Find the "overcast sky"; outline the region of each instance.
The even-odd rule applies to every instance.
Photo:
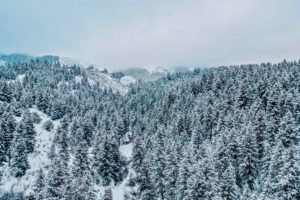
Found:
[[[294,0],[158,0],[121,0],[117,1],[111,0],[1,0],[0,11],[0,53],[25,53],[34,55],[53,54],[81,59],[113,69],[129,67],[150,66],[215,66],[229,64],[252,63],[269,61],[276,62],[285,59],[300,59],[300,0]]]

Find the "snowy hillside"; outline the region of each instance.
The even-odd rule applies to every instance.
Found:
[[[113,78],[111,74],[107,72],[106,72],[101,68],[87,62],[81,60],[65,57],[59,57],[59,61],[61,65],[71,66],[75,65],[80,67],[81,68],[86,70],[89,84],[94,85],[98,84],[99,87],[103,89],[111,89],[115,92],[119,92],[124,95],[125,94],[126,94],[128,90],[128,86],[129,82],[133,84],[132,80],[130,80],[124,81]],[[82,77],[79,76],[75,78],[77,82],[82,80]]]
[[[130,80],[121,84],[120,80],[113,78],[111,74],[91,68],[69,67],[57,65],[52,65],[51,62],[41,62],[39,58],[36,62],[31,62],[32,68],[35,68],[34,74],[23,71],[23,73],[9,79],[0,82],[0,110],[4,109],[6,111],[0,112],[1,117],[0,122],[0,137],[5,139],[0,141],[0,198],[9,199],[17,198],[13,195],[31,196],[35,196],[37,191],[37,183],[41,181],[41,177],[45,178],[42,184],[48,183],[52,174],[56,172],[58,166],[55,159],[60,148],[63,148],[56,142],[63,140],[68,143],[69,151],[66,155],[68,158],[65,167],[69,168],[73,175],[75,170],[74,166],[78,159],[75,147],[78,142],[75,142],[75,137],[71,135],[74,129],[74,134],[78,135],[80,131],[89,131],[90,137],[94,137],[98,134],[102,132],[101,129],[94,129],[94,124],[91,124],[91,119],[95,120],[99,113],[107,112],[114,113],[115,118],[111,118],[109,123],[118,123],[118,126],[112,124],[108,126],[115,127],[120,127],[120,114],[116,111],[111,111],[120,106],[105,106],[112,103],[112,99],[121,96],[115,92],[118,92],[123,95],[127,94],[128,85]],[[125,129],[120,129],[123,133],[119,136],[115,135],[107,135],[99,136],[100,142],[93,144],[92,138],[89,139],[90,146],[88,156],[92,160],[99,153],[104,151],[96,148],[104,148],[104,146],[96,146],[108,144],[115,149],[111,152],[117,154],[120,163],[119,178],[112,178],[112,183],[105,183],[105,186],[91,182],[90,188],[94,188],[95,195],[99,197],[103,196],[107,188],[111,188],[114,199],[122,200],[127,187],[126,185],[129,178],[129,174],[132,174],[131,164],[131,157],[132,145],[124,140],[121,135],[126,135]],[[22,64],[12,64],[10,68],[4,67],[0,74],[1,76],[5,76],[10,71],[15,68],[19,69]],[[96,107],[88,112],[76,111],[76,107],[71,103],[80,102],[81,107],[77,107],[80,110],[86,106]],[[34,89],[30,83],[34,78],[39,86],[37,96],[33,95]],[[23,88],[24,91],[18,99],[16,104],[16,93],[17,89],[14,87]],[[77,130],[75,123],[80,123],[80,126],[87,128]],[[91,99],[88,92],[92,92],[95,99]],[[25,92],[25,88],[31,88],[29,93]],[[90,172],[94,174],[96,169],[91,168]],[[107,91],[99,90],[105,88],[112,89]],[[46,88],[52,90],[52,92],[46,92]],[[80,112],[85,116],[80,119]],[[3,130],[10,130],[8,135]],[[111,100],[106,98],[111,95]],[[119,130],[116,128],[116,134]],[[106,137],[102,140],[100,137]],[[27,62],[24,67],[28,66]],[[8,148],[4,147],[9,144]],[[85,98],[77,98],[81,96]],[[70,114],[74,112],[78,114]],[[68,135],[61,134],[68,133]],[[5,88],[9,85],[8,89]]]
[[[51,145],[53,142],[54,136],[58,126],[60,126],[60,120],[51,120],[51,118],[35,108],[29,109],[30,113],[35,113],[41,121],[34,125],[36,133],[35,141],[36,140],[34,152],[28,155],[29,170],[28,168],[25,175],[20,178],[16,178],[10,174],[9,166],[7,165],[2,166],[1,171],[3,171],[0,184],[0,192],[19,191],[24,191],[25,195],[29,195],[33,193],[35,181],[38,179],[39,171],[40,169],[44,169],[44,173],[48,174],[48,169],[51,163],[49,156],[51,153]],[[131,168],[129,168],[128,178],[124,178],[123,182],[116,186],[112,186],[112,194],[114,200],[124,200],[124,193],[127,189],[126,183],[128,182],[129,175],[133,173]],[[129,163],[131,161],[132,151],[132,144],[128,144],[120,146],[120,152],[126,159]],[[53,123],[53,127],[50,132],[43,128],[44,123],[49,121]],[[95,186],[95,188],[99,193],[99,197],[103,195],[105,187],[101,187]],[[17,122],[22,118],[16,118]]]
[[[0,68],[0,199],[9,200],[29,199],[40,200],[67,199],[98,200],[143,200],[162,199],[169,200],[200,199],[264,200],[275,199],[299,199],[300,193],[299,139],[300,119],[300,62],[283,62],[276,64],[247,65],[194,70],[187,73],[168,74],[168,78],[164,78],[151,82],[139,81],[135,84],[128,84],[135,79],[121,73],[112,74],[89,67],[67,66],[35,59],[28,63],[15,63]],[[129,87],[131,92],[126,93]]]
[[[51,143],[53,142],[54,133],[59,125],[59,120],[53,121],[52,122],[54,126],[52,131],[47,131],[43,128],[44,122],[51,120],[48,116],[43,113],[35,108],[31,108],[33,109],[29,109],[30,113],[36,113],[41,121],[33,126],[37,134],[35,138],[36,141],[34,149],[35,149],[33,153],[29,154],[28,157],[29,169],[27,170],[25,175],[20,178],[16,178],[10,174],[9,166],[4,164],[3,169],[4,172],[1,179],[0,191],[7,192],[12,190],[17,191],[24,191],[28,196],[32,191],[34,182],[37,178],[38,172],[41,169],[47,169],[50,164],[50,160],[48,156],[50,152]],[[17,122],[21,118],[16,118]]]
[[[90,63],[77,59],[66,57],[62,57],[50,55],[46,55],[37,57],[35,58],[42,61],[47,61],[51,63],[55,63],[59,61],[61,65],[69,66],[70,67],[75,65],[87,71],[88,81],[91,85],[95,85],[99,82],[99,87],[103,89],[111,89],[115,92],[119,92],[123,95],[127,93],[128,89],[128,85],[135,82],[135,80],[129,77],[125,77],[121,80],[118,80],[112,77],[110,73],[104,71],[104,69]],[[0,66],[5,64],[6,62],[13,63],[22,63],[28,62],[36,57],[20,54],[11,54],[9,55],[0,55]],[[81,77],[76,77],[79,78]]]
[[[36,138],[35,151],[31,154],[28,155],[29,168],[26,173],[21,179],[13,177],[9,173],[9,168],[6,164],[2,169],[5,173],[2,174],[1,182],[0,187],[0,191],[5,192],[12,191],[23,191],[26,195],[30,195],[33,191],[34,184],[38,177],[39,169],[45,169],[46,174],[48,169],[51,162],[48,156],[51,152],[51,144],[53,140],[54,134],[57,128],[60,124],[59,120],[53,121],[54,127],[52,131],[47,131],[41,126],[47,121],[51,121],[51,119],[43,113],[38,110],[34,108],[35,109],[30,109],[30,113],[37,113],[41,120],[38,124],[35,125],[35,130],[37,133]],[[124,193],[126,190],[126,184],[129,179],[125,179],[122,183],[117,186],[112,186],[113,195],[113,199],[118,200],[124,200]],[[132,149],[132,144],[128,144],[126,145],[120,146],[120,150],[121,154],[125,156],[128,161],[132,160],[131,159]],[[99,195],[103,194],[105,187],[94,187],[100,192]],[[132,173],[130,168],[129,170],[129,174]]]

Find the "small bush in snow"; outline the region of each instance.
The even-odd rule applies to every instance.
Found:
[[[36,112],[32,112],[34,113],[31,113],[31,118],[33,123],[39,124],[41,122],[41,118],[39,116]]]
[[[54,127],[53,122],[51,120],[47,120],[43,125],[43,128],[48,131],[51,131]]]

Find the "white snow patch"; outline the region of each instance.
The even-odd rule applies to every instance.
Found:
[[[99,83],[99,87],[103,89],[112,89],[113,92],[120,92],[120,94],[125,95],[128,91],[128,87],[125,85],[121,84],[119,80],[115,79],[110,75],[112,74],[101,73],[99,70],[88,73],[88,81],[90,85],[95,85],[98,81]]]
[[[131,167],[131,164],[129,164],[129,171],[127,176],[120,185],[113,187],[112,186],[112,191],[113,199],[116,200],[122,200],[124,199],[124,195],[127,188],[127,186],[126,185],[130,177],[130,174],[133,173],[134,173]],[[132,152],[133,144],[131,143],[128,144],[120,146],[120,150],[121,154],[127,158],[129,160],[131,160],[132,156]]]
[[[93,86],[99,83],[99,87],[102,89],[112,89],[113,92],[118,92],[123,95],[124,95],[128,92],[128,88],[127,85],[122,84],[119,80],[115,79],[110,75],[112,74],[101,73],[101,72],[97,70],[97,71],[87,73],[87,80],[90,85]],[[79,75],[77,76],[75,76],[75,82],[77,83],[81,83],[83,78],[83,76]]]
[[[81,82],[83,78],[83,76],[79,75],[77,76],[75,76],[75,82],[77,83],[81,83]]]
[[[127,188],[126,183],[127,183],[130,176],[130,173],[132,173],[132,170],[130,164],[129,167],[128,174],[127,176],[120,185],[113,187],[112,186],[113,199],[116,200],[122,200],[124,199],[124,195]],[[127,158],[129,160],[131,160],[132,154],[132,149],[133,145],[131,143],[129,144],[128,144],[120,146],[120,150],[121,154]]]
[[[129,85],[136,82],[136,79],[134,77],[130,76],[125,76],[121,78],[120,81],[123,85]]]
[[[9,80],[8,83],[14,83],[18,81],[20,81],[22,83],[25,77],[25,76],[23,73],[22,75],[18,75],[15,80]]]
[[[22,83],[25,77],[25,75],[23,73],[22,75],[18,75],[16,79],[17,80],[21,82]]]
[[[129,160],[131,159],[132,155],[133,144],[131,143],[128,144],[120,146],[120,150],[121,154],[127,158]]]
[[[131,167],[131,162],[129,165],[129,169],[127,177],[124,179],[122,183],[116,186],[113,186],[111,187],[112,191],[113,200],[122,200],[124,199],[124,195],[127,189],[127,187],[126,185],[130,177],[130,173],[131,174],[135,173]],[[130,143],[125,145],[120,146],[120,150],[121,154],[127,158],[127,160],[131,160],[133,144]],[[106,187],[98,187],[98,191],[103,195]]]
[[[125,95],[128,91],[128,89],[127,85],[129,84],[124,84],[118,80],[113,78],[110,73],[103,73],[103,68],[96,66],[86,62],[66,57],[60,57],[60,63],[63,65],[67,65],[69,66],[76,65],[82,68],[87,68],[87,72],[86,70],[87,75],[87,79],[90,85],[96,85],[98,82],[101,89],[112,89],[113,92],[118,92],[123,95]],[[77,83],[81,83],[83,76],[79,75],[80,76],[75,76],[75,82]],[[88,68],[90,66],[94,66],[94,68]],[[133,81],[131,80],[127,80],[127,82],[129,81]]]

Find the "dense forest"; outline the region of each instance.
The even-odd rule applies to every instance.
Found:
[[[300,61],[286,62],[275,64],[270,63],[201,69],[179,73],[169,74],[159,80],[150,82],[139,81],[129,87],[127,94],[101,88],[101,81],[91,85],[86,69],[75,65],[71,66],[62,65],[57,61],[34,59],[25,62],[8,63],[0,68],[0,199],[15,200],[54,200],[59,199],[74,200],[115,199],[111,189],[121,184],[125,184],[124,200],[249,200],[253,199],[272,200],[293,200],[300,199],[300,151],[299,147],[300,125]],[[130,144],[133,146],[130,159],[123,156],[120,147]]]

